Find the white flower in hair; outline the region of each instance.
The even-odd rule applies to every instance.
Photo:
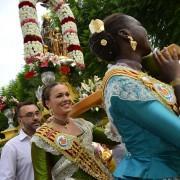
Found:
[[[99,33],[103,31],[104,31],[104,22],[102,20],[98,19],[94,20],[91,20],[90,24],[89,25],[90,32],[93,34],[95,33]]]

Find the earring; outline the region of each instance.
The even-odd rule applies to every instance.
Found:
[[[137,42],[134,40],[133,40],[132,36],[128,36],[128,37],[130,44],[130,45],[133,50],[134,51],[135,51],[137,46]]]

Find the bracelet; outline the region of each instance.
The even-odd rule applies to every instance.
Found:
[[[177,86],[180,85],[180,78],[178,78],[172,81],[171,82],[170,84],[173,86]]]

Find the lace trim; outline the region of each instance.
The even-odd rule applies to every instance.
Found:
[[[61,180],[74,179],[72,178],[71,178],[76,171],[78,170],[78,167],[73,163],[67,159],[63,156],[62,156],[59,161],[55,164],[52,170],[52,174],[53,180]]]
[[[104,178],[105,179],[111,179],[111,176],[108,171],[98,159],[97,161],[94,155],[94,150],[93,146],[89,146],[88,148],[91,152],[87,153],[82,151],[84,146],[87,150],[86,144],[92,144],[92,129],[93,125],[90,123],[81,119],[77,120],[76,120],[74,121],[78,124],[79,122],[79,126],[87,133],[84,133],[81,138],[83,138],[82,141],[81,142],[83,145],[83,147],[80,146],[80,154],[84,153],[85,157],[89,154],[90,159],[85,159],[85,161],[79,164],[77,162],[76,166],[80,166],[86,173],[86,169],[88,174],[92,174],[92,176],[97,178],[98,179]],[[40,139],[42,138],[38,138],[34,137],[36,135],[34,135],[32,141],[36,143],[38,147],[41,147],[48,152],[52,152],[51,153],[57,155],[62,153],[58,153],[56,154],[56,151],[52,151],[55,149],[51,147],[49,143],[45,143],[41,140]],[[82,168],[87,163],[85,163],[87,160],[87,162],[91,161],[90,162],[94,161],[95,162],[94,166],[99,166],[99,169],[95,169],[96,172],[92,172],[92,170],[87,168],[87,169]],[[46,134],[46,131],[44,130],[48,130],[47,123],[46,125],[42,126],[42,130],[41,132],[39,128],[39,135],[42,133]],[[48,140],[54,142],[53,141],[52,139],[50,140],[51,139]],[[78,159],[74,160],[78,162]],[[54,132],[56,133],[55,135],[59,132]],[[53,134],[49,134],[52,136],[53,136]],[[83,136],[84,135],[85,138],[84,139]],[[47,132],[48,133],[50,131],[47,131]],[[56,146],[55,144],[54,148]],[[76,151],[76,149],[73,150]],[[46,127],[47,129],[45,129]],[[50,136],[48,137],[50,138]],[[61,152],[60,150],[59,152]],[[91,162],[90,164],[92,164]],[[43,137],[43,134],[42,135]],[[92,154],[91,153],[92,151]],[[70,156],[69,157],[70,159]]]
[[[113,141],[120,142],[122,142],[122,138],[120,134],[118,132],[116,128],[113,124],[112,122],[113,121],[109,122],[106,124],[104,133],[106,134],[107,138],[108,138]]]
[[[107,71],[104,78],[103,79],[103,86],[105,90],[112,78],[116,77],[123,78],[127,77],[131,79],[128,80],[133,83],[133,79],[135,87],[131,85],[133,87],[132,91],[136,90],[135,91],[135,93],[131,91],[130,95],[134,94],[137,95],[141,94],[140,95],[137,99],[129,99],[127,93],[130,92],[128,88],[132,89],[130,88],[132,87],[125,87],[128,86],[128,82],[127,84],[121,84],[121,86],[124,85],[123,90],[125,90],[121,93],[125,93],[127,97],[123,99],[128,100],[137,100],[144,101],[144,93],[146,89],[147,91],[146,95],[152,96],[155,98],[151,99],[152,98],[146,100],[152,100],[157,100],[161,102],[164,105],[171,111],[174,111],[177,115],[180,111],[178,110],[176,98],[174,94],[174,90],[171,86],[161,82],[145,73],[135,70],[131,68],[120,65],[114,65]],[[106,92],[104,89],[103,91],[104,95]],[[133,96],[129,96],[131,98]],[[139,88],[137,87],[142,86]],[[141,91],[143,90],[144,92]]]
[[[140,82],[131,78],[123,76],[113,76],[108,82],[107,86],[104,93],[105,99],[105,107],[108,118],[112,123],[113,121],[113,119],[109,111],[109,109],[111,106],[111,98],[112,96],[116,96],[123,100],[136,101],[149,101],[156,100],[156,99],[148,89]]]
[[[94,149],[92,145],[92,138],[93,140],[92,133],[92,129],[94,125],[91,123],[83,119],[74,119],[76,124],[77,124],[79,128],[81,128],[84,132],[79,138],[86,148],[92,153],[94,153]],[[54,155],[60,155],[60,153],[54,148],[49,144],[39,137],[38,136],[34,136],[31,138],[31,142],[34,142],[38,147],[43,149],[47,152],[49,152],[53,154]]]
[[[33,141],[36,145],[37,146],[40,148],[44,149],[45,151],[53,154],[54,155],[60,155],[60,154],[56,149],[51,146],[46,142],[44,140],[37,136],[33,136],[31,140],[32,143]]]
[[[135,80],[131,78],[123,76],[113,76],[109,81],[105,90],[105,96],[108,101],[109,101],[112,96],[117,96],[121,99],[123,100],[136,101],[147,101],[156,100],[156,99],[149,89],[148,89],[143,85],[141,81]]]
[[[94,126],[92,123],[87,121],[83,119],[75,119],[75,122],[79,128],[82,128],[84,132],[79,138],[80,141],[83,142],[84,148],[85,146],[87,150],[93,154],[94,154],[94,148],[92,144],[93,137],[92,134],[92,130]]]

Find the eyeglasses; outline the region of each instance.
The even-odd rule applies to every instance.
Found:
[[[34,112],[36,113],[30,112],[29,112],[22,116],[18,116],[22,118],[24,117],[29,118],[34,118],[36,116],[40,117],[38,116],[40,116],[40,112],[38,111]]]

